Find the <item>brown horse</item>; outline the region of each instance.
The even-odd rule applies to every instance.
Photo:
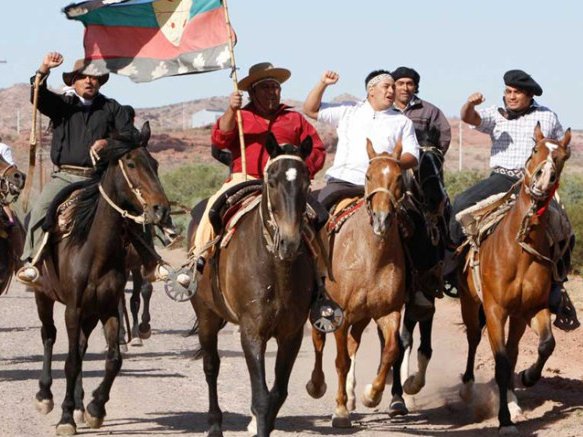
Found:
[[[398,355],[398,338],[402,309],[405,299],[405,258],[396,214],[401,205],[404,192],[402,174],[398,161],[402,149],[399,142],[392,155],[385,153],[377,154],[368,140],[367,150],[370,161],[366,175],[365,190],[365,205],[349,218],[334,237],[331,245],[333,280],[327,280],[326,286],[330,297],[342,307],[346,321],[335,333],[337,349],[336,366],[338,377],[338,387],[335,412],[332,421],[333,427],[351,427],[349,412],[355,409],[355,359],[363,331],[373,318],[381,330],[385,341],[378,373],[373,383],[365,388],[362,400],[367,407],[374,407],[380,403],[388,374]],[[325,378],[322,369],[322,356],[326,335],[312,328],[316,359],[311,378],[306,387],[311,397],[320,398],[326,391]]]
[[[169,203],[157,176],[156,163],[145,147],[149,138],[149,126],[142,127],[142,142],[130,146],[121,142],[113,142],[103,151],[97,165],[96,178],[74,185],[71,189],[81,189],[81,194],[73,215],[75,219],[69,236],[59,241],[49,241],[45,251],[40,283],[34,287],[38,312],[42,325],[41,331],[44,348],[43,367],[39,381],[40,389],[36,395],[37,409],[46,415],[53,407],[51,366],[53,346],[56,338],[56,330],[53,319],[53,308],[56,301],[66,305],[65,316],[69,345],[65,366],[66,391],[61,418],[57,426],[57,435],[70,435],[76,433],[76,422],[83,418],[91,428],[100,427],[106,414],[105,405],[109,398],[111,386],[121,367],[122,361],[118,343],[119,321],[118,304],[122,298],[127,276],[125,260],[128,235],[127,227],[139,223],[159,223],[168,219]],[[103,324],[108,348],[106,358],[104,380],[93,393],[93,399],[85,411],[83,404],[83,391],[81,379],[82,363],[90,334],[100,320]],[[60,193],[58,198],[64,198],[67,193]]]
[[[570,154],[568,146],[571,138],[570,130],[566,131],[565,136],[559,141],[544,138],[539,124],[534,131],[536,143],[525,165],[525,173],[516,202],[492,233],[481,245],[479,251],[480,283],[476,283],[470,269],[466,271],[458,270],[458,283],[461,287],[462,318],[467,328],[468,354],[466,369],[462,379],[464,384],[461,394],[466,400],[471,398],[474,378],[474,360],[484,324],[484,316],[490,343],[495,360],[495,379],[499,389],[500,402],[498,416],[501,433],[517,432],[511,417],[521,413],[515,394],[513,378],[517,359],[519,342],[528,324],[539,335],[538,360],[520,374],[524,386],[531,386],[539,380],[545,363],[555,348],[548,305],[552,276],[552,265],[549,259],[550,248],[545,230],[547,220],[544,212],[558,185],[562,169]],[[477,297],[479,287],[482,291],[482,304]],[[505,332],[505,324],[509,321],[508,336]]]
[[[25,231],[19,219],[13,213],[12,224],[4,211],[0,208],[0,295],[7,289],[13,274],[22,264],[19,259],[23,249]],[[5,207],[16,201],[20,192],[24,186],[25,178],[25,174],[17,169],[15,165],[8,164],[5,160],[0,157],[0,206]]]
[[[311,152],[312,143],[310,137],[298,147],[287,145],[280,147],[273,136],[268,136],[265,147],[271,158],[265,169],[260,204],[241,219],[229,244],[210,260],[200,281],[197,293],[191,300],[199,322],[199,337],[203,355],[205,375],[209,390],[209,436],[222,436],[222,413],[218,403],[217,384],[220,362],[217,347],[217,334],[225,321],[239,324],[241,341],[251,381],[252,398],[251,409],[253,417],[248,429],[259,436],[267,436],[273,430],[276,416],[287,396],[289,378],[303,338],[303,327],[308,316],[313,290],[315,273],[311,255],[302,238],[310,179],[304,160]],[[275,368],[275,379],[271,390],[266,386],[265,365],[266,342],[275,337],[278,347]]]

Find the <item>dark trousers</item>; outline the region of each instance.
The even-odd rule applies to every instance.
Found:
[[[338,179],[330,178],[327,183],[326,186],[317,192],[314,192],[314,195],[317,195],[318,201],[328,210],[339,201],[344,198],[362,196],[364,193],[364,187],[360,185],[355,184]]]
[[[461,226],[455,218],[456,214],[486,198],[493,195],[508,191],[519,179],[512,177],[492,172],[489,177],[479,182],[457,196],[454,201],[452,210],[452,214],[449,222],[450,238],[453,243],[458,246],[464,241],[465,237]]]

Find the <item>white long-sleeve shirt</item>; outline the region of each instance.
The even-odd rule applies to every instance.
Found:
[[[14,165],[14,161],[11,148],[7,144],[0,142],[0,156],[10,165]]]

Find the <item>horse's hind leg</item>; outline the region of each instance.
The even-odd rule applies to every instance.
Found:
[[[371,408],[376,406],[380,403],[385,388],[387,376],[399,353],[399,333],[401,316],[400,311],[395,311],[376,320],[377,324],[382,331],[385,342],[383,349],[378,373],[372,384],[367,385],[362,396],[362,401],[365,406]]]
[[[548,310],[544,309],[535,315],[531,322],[532,329],[536,332],[539,337],[538,354],[537,361],[527,369],[520,373],[522,384],[527,387],[534,385],[540,379],[544,365],[554,350],[555,346],[555,340],[552,332],[550,314]]]
[[[323,333],[312,327],[312,340],[313,342],[315,359],[314,366],[310,379],[306,385],[306,389],[310,396],[316,399],[320,398],[326,393],[327,387],[325,380],[325,376],[322,369],[323,352],[326,340],[326,334]]]
[[[143,279],[140,273],[139,269],[132,269],[132,291],[130,299],[130,309],[132,316],[132,320],[131,335],[132,339],[130,343],[133,346],[142,346],[142,342],[139,333],[139,325],[138,318],[141,301],[140,297],[140,293]]]
[[[269,393],[270,402],[267,420],[268,428],[268,433],[274,429],[275,420],[280,409],[288,395],[288,388],[290,375],[302,342],[303,336],[303,326],[294,336],[281,340],[278,339],[278,348],[275,366],[275,378],[273,386]]]
[[[57,332],[55,326],[53,317],[54,301],[48,298],[41,292],[35,292],[35,297],[38,315],[42,325],[41,330],[41,334],[43,345],[43,364],[41,374],[39,378],[39,390],[36,395],[36,409],[43,414],[48,414],[54,408],[53,396],[51,391],[52,381],[52,354]]]
[[[408,380],[409,366],[409,357],[413,344],[413,331],[417,322],[411,317],[408,316],[408,312],[406,307],[403,324],[398,340],[399,352],[394,364],[392,372],[393,376],[392,388],[391,389],[392,397],[389,408],[389,414],[391,417],[409,414],[403,396],[403,388],[402,384],[403,378],[406,382]],[[384,338],[379,328],[379,337],[382,341],[381,346],[381,359],[384,346]]]
[[[347,377],[346,385],[347,401],[347,407],[348,411],[354,411],[356,408],[355,390],[356,384],[356,372],[355,368],[356,362],[356,356],[361,340],[362,334],[370,320],[366,319],[353,325],[350,330],[347,340],[348,356],[349,354],[351,365]]]
[[[85,422],[92,428],[98,428],[102,425],[106,412],[105,405],[109,399],[112,385],[122,366],[122,357],[119,346],[118,338],[120,326],[119,314],[115,305],[106,312],[101,318],[104,327],[105,335],[108,347],[105,365],[105,374],[101,383],[93,393],[93,398],[87,407],[85,414]]]
[[[473,396],[473,390],[475,378],[474,372],[476,351],[481,340],[484,323],[483,316],[483,312],[480,304],[474,301],[467,290],[463,290],[460,294],[462,318],[466,328],[466,337],[468,345],[468,351],[465,371],[462,377],[463,387],[459,391],[460,396],[465,402],[469,402]]]
[[[506,345],[507,354],[510,361],[511,371],[511,377],[509,383],[509,387],[507,395],[508,397],[508,407],[513,420],[522,414],[522,411],[518,403],[514,390],[514,379],[513,377],[515,370],[518,354],[518,348],[520,340],[522,337],[526,328],[526,321],[521,318],[515,318],[511,317],[509,323],[509,330],[508,339]]]

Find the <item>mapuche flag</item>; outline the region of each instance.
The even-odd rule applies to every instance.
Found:
[[[201,73],[227,68],[231,66],[224,6],[221,0],[92,0],[69,5],[63,9],[67,18],[81,21],[85,27],[84,43],[85,55],[88,66],[85,71],[95,75],[110,72],[128,76],[135,82],[151,81],[162,77],[186,74]]]

